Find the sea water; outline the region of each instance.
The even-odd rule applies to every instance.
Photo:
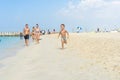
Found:
[[[20,37],[0,37],[0,60],[13,55],[17,52],[16,51],[20,49],[21,46],[22,48]]]

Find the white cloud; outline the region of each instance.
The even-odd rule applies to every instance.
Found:
[[[72,1],[68,2],[69,3],[58,12],[59,14],[60,15],[65,17],[69,17],[77,19],[86,19],[84,18],[93,19],[91,18],[96,19],[116,19],[120,18],[120,0],[80,0],[76,3]]]

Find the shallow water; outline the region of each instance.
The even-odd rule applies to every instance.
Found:
[[[22,44],[21,44],[23,40],[20,40],[20,37],[0,37],[0,60],[5,58],[8,57],[15,55],[16,51],[20,49],[22,46]]]

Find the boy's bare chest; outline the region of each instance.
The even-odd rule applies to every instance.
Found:
[[[61,31],[61,35],[62,34],[66,33],[65,29],[64,31]]]

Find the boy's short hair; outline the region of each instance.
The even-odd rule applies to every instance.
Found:
[[[65,27],[65,24],[61,24],[61,25]]]
[[[28,24],[25,24],[25,26],[28,26]]]

